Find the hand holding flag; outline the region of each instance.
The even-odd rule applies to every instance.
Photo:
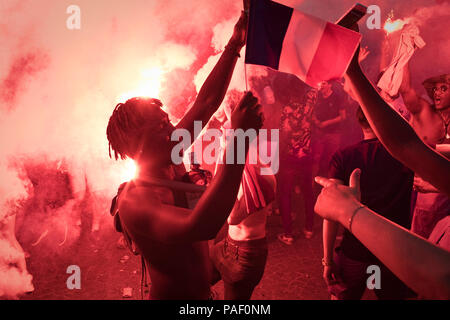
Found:
[[[245,45],[247,35],[248,15],[245,11],[242,11],[241,15],[237,23],[235,24],[233,34],[230,40],[229,45],[234,46],[240,49]]]
[[[269,0],[251,0],[245,63],[268,66],[273,69],[294,74],[310,86],[317,87],[319,82],[342,78],[361,40],[361,35],[338,25],[333,24],[291,8]]]

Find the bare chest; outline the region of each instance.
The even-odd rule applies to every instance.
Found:
[[[436,113],[427,113],[413,119],[412,125],[415,130],[420,137],[427,143],[432,145],[442,143],[450,137],[446,138],[449,134],[449,128],[445,126],[445,124],[441,116]]]

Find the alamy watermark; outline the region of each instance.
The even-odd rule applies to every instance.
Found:
[[[66,25],[67,29],[72,30],[81,30],[81,9],[78,5],[72,4],[66,8],[66,13],[70,15],[66,21]],[[367,7],[367,16],[366,25],[369,30],[381,29],[381,8],[377,5],[371,5]]]
[[[71,15],[66,19],[66,25],[67,29],[72,30],[80,30],[81,28],[81,10],[79,6],[77,5],[71,5],[67,7],[66,12],[66,13]]]
[[[258,131],[251,129],[245,131],[241,129],[224,129],[224,133],[219,129],[207,129],[201,139],[202,141],[211,142],[210,144],[198,152],[194,146],[194,154],[200,153],[203,163],[213,165],[217,163],[222,164],[224,159],[226,164],[261,164],[260,175],[267,175],[276,174],[279,169],[279,129],[270,129],[270,140],[268,140],[268,129],[260,129]],[[183,156],[186,150],[190,148],[193,140],[189,131],[185,129],[175,129],[171,136],[171,141],[179,142],[173,148],[171,154],[171,159],[174,164],[179,164],[183,163]],[[194,139],[199,136],[202,129],[202,121],[194,121]],[[246,158],[246,141],[250,142],[248,155]],[[225,135],[225,143],[221,145],[220,141],[223,134]],[[222,155],[225,150],[225,156]]]
[[[81,289],[81,270],[79,266],[77,265],[71,265],[67,267],[66,272],[68,274],[72,274],[67,278],[66,283],[67,289],[72,290],[76,289],[79,290]]]
[[[381,289],[381,271],[379,266],[377,265],[370,265],[369,267],[368,265],[366,272],[367,274],[371,274],[368,278],[366,282],[367,288],[370,290],[377,289]]]
[[[366,25],[369,30],[377,29],[381,29],[381,10],[379,6],[377,5],[369,5],[367,9],[367,13],[368,17],[366,21]]]

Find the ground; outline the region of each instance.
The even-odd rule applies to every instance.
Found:
[[[105,300],[140,299],[141,262],[139,256],[133,256],[128,249],[118,248],[117,243],[120,235],[113,230],[112,225],[104,224],[100,230],[93,233],[83,234],[79,239],[56,254],[45,252],[39,246],[26,248],[30,256],[27,260],[29,272],[33,275],[35,291],[21,296],[22,300],[44,300],[48,299],[65,300],[81,299],[86,300]],[[277,240],[277,234],[282,232],[281,219],[277,214],[268,217],[267,229],[269,248],[269,253],[264,276],[260,283],[255,289],[252,299],[275,300],[324,300],[329,298],[325,284],[322,278],[322,268],[321,264],[322,248],[321,219],[317,216],[315,221],[314,238],[307,240],[300,233],[303,216],[295,220],[294,227],[298,232],[295,242],[291,245],[287,245]],[[65,273],[69,265],[78,265],[81,270],[81,289],[68,290],[66,282],[70,274]],[[220,282],[213,287],[219,299],[223,299],[223,284]],[[123,288],[132,288],[132,295],[128,298],[123,297]]]

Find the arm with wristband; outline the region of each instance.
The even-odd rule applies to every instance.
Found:
[[[402,281],[422,297],[430,299],[450,299],[450,252],[443,249],[379,215],[361,204],[358,199],[360,170],[356,169],[351,175],[349,187],[340,185],[329,179],[321,177],[316,177],[315,181],[324,187],[318,198],[315,208],[316,213],[326,219],[338,222],[346,228],[387,267]]]

